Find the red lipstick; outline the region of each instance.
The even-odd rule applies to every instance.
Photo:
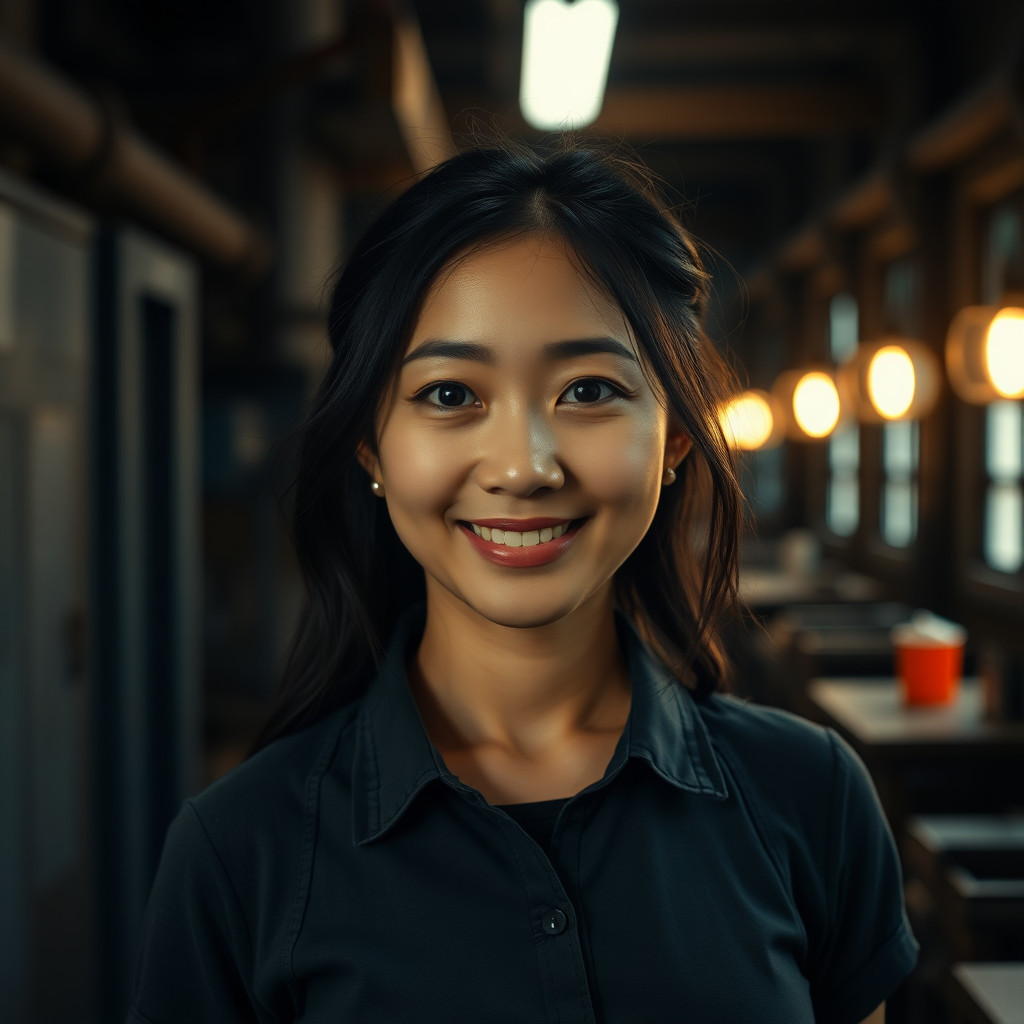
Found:
[[[478,537],[469,524],[460,521],[459,526],[473,547],[485,558],[495,564],[512,568],[534,567],[547,564],[557,559],[569,548],[588,519],[584,518],[572,521],[565,533],[559,538],[529,546],[513,547]],[[535,517],[528,519],[482,519],[472,521],[479,526],[508,531],[528,532],[564,524],[567,520],[548,517]]]

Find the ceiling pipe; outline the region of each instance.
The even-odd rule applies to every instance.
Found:
[[[254,279],[270,267],[271,249],[265,234],[211,192],[203,183],[179,169],[103,105],[34,59],[0,42],[0,118],[46,161],[73,175],[98,202],[110,203],[143,219],[183,246],[212,263]]]

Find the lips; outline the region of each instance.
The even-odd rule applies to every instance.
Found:
[[[560,557],[571,545],[589,517],[571,520],[548,517],[535,517],[528,519],[480,519],[471,521],[459,521],[459,525],[474,548],[491,562],[508,567],[530,567],[546,564]]]

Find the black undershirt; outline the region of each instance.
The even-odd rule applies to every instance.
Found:
[[[507,814],[548,854],[549,852],[555,824],[562,807],[567,803],[568,798],[537,802],[503,805],[496,805]]]

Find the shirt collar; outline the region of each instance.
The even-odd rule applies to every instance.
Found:
[[[438,780],[466,793],[475,792],[450,773],[427,735],[407,682],[406,663],[412,646],[422,634],[425,618],[423,605],[403,615],[392,638],[380,674],[362,699],[354,754],[353,839],[359,845],[381,836],[396,822],[428,783]],[[632,704],[627,724],[603,779],[595,787],[605,784],[631,759],[645,760],[660,777],[681,790],[724,800],[729,794],[708,733],[691,694],[652,656],[627,619],[618,615],[619,636],[625,648],[632,689]]]

